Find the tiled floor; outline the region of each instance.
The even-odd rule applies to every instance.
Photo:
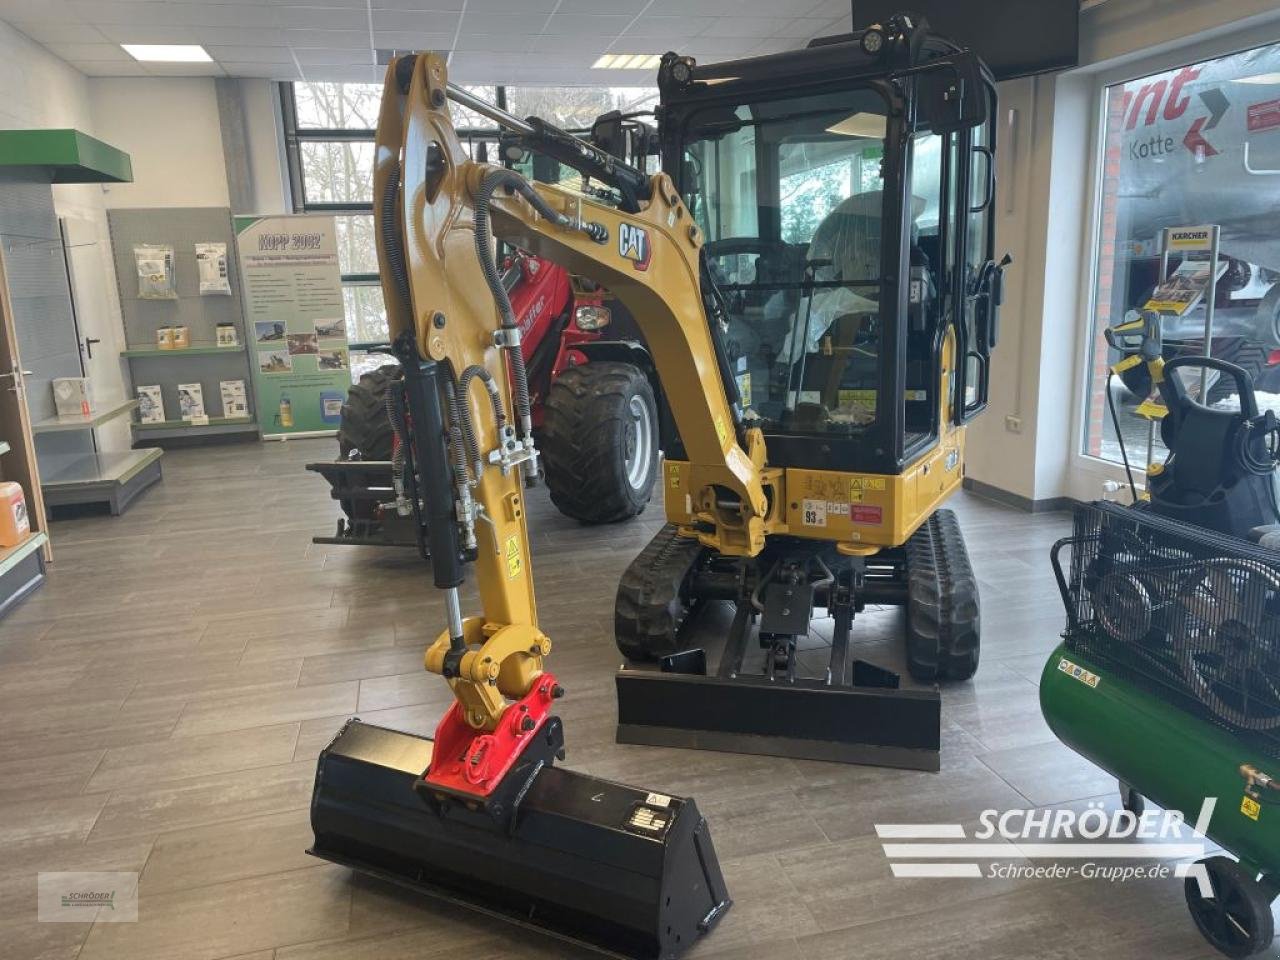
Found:
[[[317,753],[349,714],[414,731],[430,731],[449,699],[446,685],[421,671],[421,650],[442,624],[441,604],[411,552],[312,546],[337,517],[323,482],[301,464],[330,455],[327,441],[170,451],[163,481],[121,518],[83,518],[54,524],[56,562],[46,586],[0,626],[0,957],[47,960],[360,960],[578,956],[562,946],[437,904],[307,857],[307,811]],[[1187,917],[1179,882],[1141,883],[893,879],[873,827],[884,821],[974,821],[985,808],[1114,799],[1112,780],[1057,743],[1039,715],[1036,683],[1062,622],[1046,551],[1067,525],[1062,515],[1033,517],[967,497],[957,503],[984,590],[983,663],[975,681],[945,690],[943,771],[934,774],[614,745],[612,675],[620,659],[610,638],[613,595],[620,572],[661,522],[657,508],[627,526],[586,529],[566,520],[534,493],[533,533],[542,624],[557,645],[551,661],[571,693],[563,703],[571,767],[696,799],[708,816],[735,904],[722,926],[696,950],[699,957],[831,960],[838,958],[1210,957]],[[141,871],[140,922],[114,924],[36,923],[36,872],[68,869]],[[856,634],[871,659],[895,660],[896,612],[860,620]]]

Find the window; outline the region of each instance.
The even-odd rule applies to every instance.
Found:
[[[1208,346],[1213,354],[1249,368],[1261,394],[1280,394],[1280,368],[1270,363],[1280,343],[1280,236],[1273,225],[1280,202],[1280,43],[1112,85],[1103,89],[1098,213],[1083,454],[1119,463],[1121,438],[1135,468],[1165,455],[1158,434],[1135,410],[1152,389],[1143,365],[1112,379],[1110,390],[1120,419],[1120,438],[1111,424],[1107,398],[1109,366],[1121,358],[1104,340],[1104,330],[1122,321],[1128,311],[1144,308],[1160,278],[1162,232],[1169,227],[1219,225],[1219,282]],[[1205,352],[1206,304],[1193,296],[1191,305],[1181,310],[1162,310],[1160,326],[1164,357]],[[1234,403],[1232,384],[1211,380],[1207,396],[1209,403]],[[1174,253],[1165,269],[1172,273],[1183,259]]]
[[[366,352],[371,347],[388,342],[389,335],[379,280],[372,212],[374,136],[382,95],[382,84],[319,82],[281,84],[282,110],[287,157],[295,212],[321,212],[334,214],[351,343],[353,378],[385,361],[381,354]],[[652,110],[658,98],[653,88],[594,88],[466,86],[467,92],[521,116],[537,115],[582,136],[598,115],[615,109],[627,114]],[[492,121],[451,102],[450,111],[461,140],[473,158],[482,143],[492,163],[497,161],[498,130]],[[582,183],[577,172],[565,167],[553,180],[575,189]],[[526,164],[520,171],[532,177],[532,164]]]
[[[851,436],[870,428],[878,418],[880,365],[881,230],[885,204],[881,187],[887,108],[880,95],[867,89],[796,100],[713,108],[692,114],[685,135],[686,175],[685,196],[708,237],[704,250],[729,312],[728,348],[744,402],[766,427],[798,434]]]

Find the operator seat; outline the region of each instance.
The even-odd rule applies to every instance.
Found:
[[[850,287],[820,290],[814,293],[814,308],[808,335],[809,346],[817,345],[820,356],[808,358],[804,388],[819,391],[822,406],[830,410],[839,408],[841,387],[874,391],[878,385],[878,344],[871,330],[878,315],[879,282],[882,272],[881,255],[883,190],[872,190],[850,196],[833,208],[817,227],[809,246],[808,258],[818,281],[845,281]],[[927,207],[924,198],[912,197],[911,269],[913,281],[919,273],[923,290],[933,291],[933,276],[927,255],[920,247],[915,222]],[[850,361],[861,355],[866,374],[846,383]],[[813,420],[819,411],[807,411],[806,420]],[[868,418],[854,411],[854,423]],[[858,345],[860,335],[864,343],[861,349]]]

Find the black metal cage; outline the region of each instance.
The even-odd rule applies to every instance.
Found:
[[[1067,615],[1066,644],[1169,702],[1252,739],[1273,756],[1280,758],[1280,553],[1136,509],[1108,503],[1079,506],[1075,511],[1073,535],[1055,544],[1051,555]],[[1060,552],[1070,546],[1070,560],[1065,571]]]

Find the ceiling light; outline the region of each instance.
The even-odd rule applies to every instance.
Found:
[[[593,69],[656,69],[660,64],[661,56],[656,54],[604,54],[597,59],[593,65]]]
[[[827,128],[825,132],[841,135],[877,139],[882,139],[886,136],[887,122],[886,117],[882,115],[864,112],[860,112],[852,115]]]
[[[121,44],[122,48],[137,61],[144,62],[212,62],[212,58],[202,46],[191,44]]]
[[[1236,78],[1234,82],[1245,84],[1267,85],[1276,84],[1280,84],[1280,72],[1273,72],[1240,78]]]

